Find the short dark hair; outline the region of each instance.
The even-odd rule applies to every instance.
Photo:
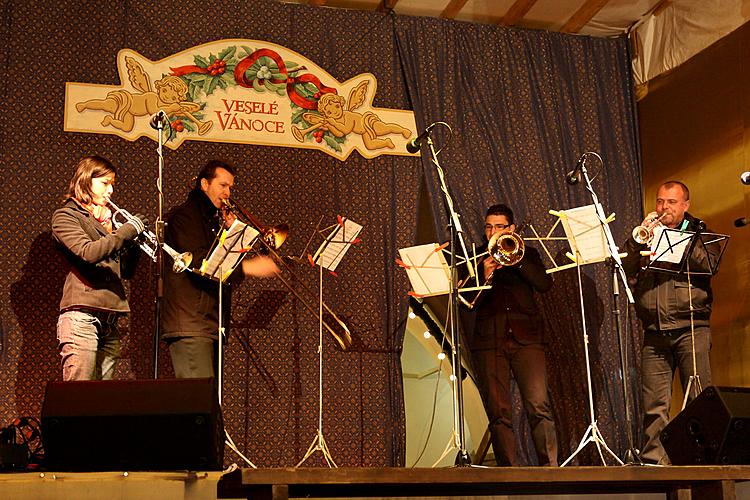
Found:
[[[236,171],[235,167],[228,163],[220,160],[209,160],[201,170],[196,178],[195,189],[201,189],[201,180],[204,179],[210,181],[217,176],[217,169],[221,168],[229,172],[232,176],[236,176]]]
[[[688,187],[683,183],[679,181],[675,180],[670,180],[663,183],[660,187],[671,188],[677,186],[681,187],[685,196],[685,200],[690,200],[690,195]]]
[[[78,161],[75,172],[70,182],[68,190],[64,199],[74,198],[84,204],[88,204],[92,202],[92,179],[106,176],[112,174],[116,174],[116,169],[110,161],[100,156],[93,155],[83,157]]]
[[[504,204],[495,204],[497,205],[490,206],[487,210],[485,217],[492,215],[498,215],[505,216],[507,219],[509,224],[514,224],[514,216],[513,212],[511,208]]]

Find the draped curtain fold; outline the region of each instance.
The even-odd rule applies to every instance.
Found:
[[[404,78],[420,131],[434,121],[446,121],[453,131],[437,126],[432,134],[453,200],[469,242],[483,243],[483,211],[492,204],[507,202],[516,212],[517,224],[530,223],[544,235],[555,220],[547,211],[589,204],[592,200],[582,185],[567,186],[563,177],[585,150],[600,153],[604,164],[587,161],[594,188],[607,212],[617,211],[616,222],[611,225],[616,241],[622,241],[633,223],[640,220],[641,182],[629,61],[626,39],[603,39],[440,20],[402,17],[396,20],[396,37]],[[574,269],[555,274],[555,287],[540,299],[549,338],[548,371],[562,454],[573,451],[589,423],[585,368],[577,283]],[[610,312],[613,305],[610,271],[604,263],[584,267],[584,296],[591,347],[594,399],[599,425],[613,450],[619,453],[627,448],[626,429],[620,416],[625,412],[617,340]],[[443,241],[448,241],[446,211],[435,168],[425,147],[422,162],[431,201],[434,229]],[[521,430],[519,440],[523,463],[534,464],[536,459],[517,394],[514,421]],[[638,332],[626,332],[630,388],[638,397],[636,372]],[[561,244],[550,243],[550,248],[558,264],[566,263]],[[583,453],[582,462],[596,462],[590,452]]]

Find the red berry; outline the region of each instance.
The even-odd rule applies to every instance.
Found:
[[[322,138],[321,136],[317,136],[315,139],[317,143],[321,143],[322,142]]]

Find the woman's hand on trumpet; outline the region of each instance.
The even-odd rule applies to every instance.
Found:
[[[242,268],[243,272],[246,276],[263,277],[272,277],[280,273],[280,269],[279,268],[271,257],[266,255],[259,255],[251,258],[247,258],[242,261]]]

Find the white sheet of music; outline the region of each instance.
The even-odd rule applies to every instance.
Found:
[[[343,219],[342,224],[337,224],[336,227],[323,243],[316,253],[313,259],[316,264],[331,271],[335,270],[354,241],[362,230],[362,226],[348,219]]]
[[[562,211],[565,215],[561,221],[570,244],[574,255],[579,255],[582,260],[581,264],[604,261],[610,254],[606,242],[606,237],[597,215],[595,205],[592,204]]]
[[[675,264],[679,264],[683,258],[692,238],[693,232],[685,233],[675,229],[670,229],[663,226],[659,226],[654,229],[654,235],[651,244],[651,261],[657,260],[661,262],[666,262]]]
[[[253,241],[260,233],[254,228],[236,219],[228,230],[222,230],[218,243],[201,266],[200,272],[210,278],[225,281],[233,271],[239,262],[246,254],[240,250],[252,248]]]
[[[404,264],[410,266],[405,269],[415,294],[421,296],[430,296],[450,293],[450,269],[439,244],[435,243],[399,249],[399,253]]]

